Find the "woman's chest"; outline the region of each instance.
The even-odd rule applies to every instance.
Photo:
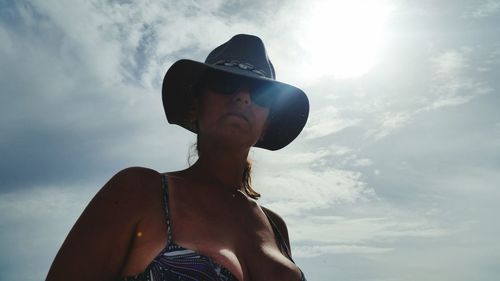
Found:
[[[299,280],[300,272],[296,265],[287,258],[279,249],[272,228],[265,218],[248,214],[248,219],[234,220],[234,214],[227,216],[218,215],[217,220],[213,218],[214,214],[207,213],[203,214],[194,212],[179,212],[170,220],[173,242],[183,248],[203,256],[227,269],[239,280]],[[151,214],[137,225],[137,231],[126,263],[121,276],[132,276],[144,271],[153,260],[158,257],[159,253],[165,250],[167,239],[166,223],[161,221],[161,216]],[[233,219],[233,223],[228,223],[228,219]]]
[[[174,234],[174,240],[177,244],[207,256],[230,271],[239,280],[251,280],[255,281],[264,280],[299,280],[300,272],[298,268],[280,249],[271,227],[266,225],[255,227],[250,221],[247,225],[236,223],[230,228],[212,223],[210,227],[205,228],[201,227],[183,234],[179,231],[178,240]]]

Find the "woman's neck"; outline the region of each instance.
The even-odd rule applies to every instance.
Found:
[[[196,163],[188,169],[201,181],[206,181],[218,184],[225,188],[233,190],[241,189],[242,185],[242,178],[246,165],[249,149],[243,150],[231,150],[223,148],[219,146],[220,147],[200,147],[199,157]]]

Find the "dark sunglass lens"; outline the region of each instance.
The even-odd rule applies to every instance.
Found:
[[[258,105],[264,107],[270,107],[270,106],[272,102],[272,96],[270,92],[270,88],[263,84],[258,83],[254,83],[251,88],[251,94],[253,102]]]
[[[270,87],[264,83],[261,83],[253,81],[236,76],[212,73],[210,73],[206,76],[205,76],[202,83],[206,89],[210,90],[219,94],[228,95],[232,95],[242,87],[244,86],[248,86],[250,91],[252,101],[256,104],[263,107],[270,107],[273,101]]]
[[[240,87],[241,81],[240,81],[234,77],[232,77],[225,75],[215,75],[206,78],[205,87],[210,90],[211,90],[220,94],[229,95],[233,94]]]
[[[224,85],[225,90],[224,94],[231,95],[235,93],[241,86],[241,81],[238,79],[234,77],[224,77],[223,81],[220,82]]]

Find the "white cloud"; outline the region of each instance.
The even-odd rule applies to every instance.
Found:
[[[492,67],[493,68],[494,66],[496,70],[496,66],[500,65],[500,43],[496,43],[496,44],[490,54],[489,53],[485,61],[485,64]]]
[[[291,234],[294,246],[294,254],[299,257],[314,257],[322,255],[330,255],[349,254],[359,256],[366,256],[386,254],[398,250],[400,241],[407,239],[435,239],[449,236],[455,234],[456,230],[448,230],[439,226],[432,222],[422,218],[407,216],[353,218],[325,215],[327,216],[309,216],[305,218],[297,219],[289,219],[289,227],[294,230]]]
[[[5,116],[0,120],[0,124],[15,131],[9,135],[5,147],[14,146],[20,142],[17,138],[23,137],[23,142],[41,143],[37,130],[41,130],[60,155],[84,154],[86,160],[77,164],[65,155],[63,161],[71,161],[73,166],[104,165],[111,162],[134,165],[132,159],[154,154],[155,164],[164,168],[164,159],[156,152],[168,147],[175,147],[180,138],[187,141],[192,136],[174,129],[163,131],[167,126],[161,103],[160,88],[163,76],[168,67],[174,60],[186,57],[203,60],[208,51],[239,31],[250,31],[253,23],[245,22],[228,25],[227,18],[215,16],[211,10],[206,10],[207,5],[214,9],[222,5],[222,1],[200,2],[173,2],[169,3],[158,1],[121,3],[105,1],[95,1],[74,3],[51,1],[34,1],[27,4],[13,4],[12,10],[22,15],[18,23],[24,32],[15,32],[16,28],[9,29],[8,25],[0,21],[0,38],[4,43],[0,48],[0,60],[5,67],[1,69],[3,88],[16,98],[2,96],[0,106]],[[175,150],[181,157],[171,154],[166,167],[183,167],[178,163],[185,163],[187,151]],[[40,152],[34,162],[65,166],[54,159],[54,155],[47,150],[45,154]],[[24,150],[16,158],[28,159]],[[52,142],[75,143],[60,146]],[[139,163],[152,163],[150,158]]]
[[[0,46],[0,54],[5,54],[6,56],[10,56],[14,55],[15,51],[15,49],[13,41],[11,38],[12,35],[2,26],[0,24],[0,40],[2,43]]]
[[[319,150],[312,152],[304,152],[294,153],[293,155],[289,155],[288,158],[287,163],[288,163],[292,166],[300,165],[303,166],[324,166],[325,164],[325,158],[329,157],[330,156],[332,152],[327,149],[319,149]]]
[[[487,1],[482,1],[473,11],[465,12],[463,16],[467,18],[483,18],[488,17],[497,13],[500,9],[500,4],[498,1],[494,0],[485,0]]]
[[[386,112],[380,117],[378,122],[378,126],[371,129],[366,132],[366,136],[372,136],[376,141],[388,135],[393,131],[404,126],[408,123],[411,118],[413,114],[410,112],[395,112],[397,113],[390,112]]]
[[[382,254],[387,253],[392,251],[392,248],[376,247],[356,245],[308,245],[306,246],[296,246],[294,249],[294,256],[298,257],[307,258],[315,257],[323,255],[340,254],[355,254],[359,255]]]
[[[308,122],[304,129],[305,139],[313,139],[322,137],[337,133],[346,128],[354,126],[362,120],[358,119],[351,119],[343,118],[340,111],[336,108],[332,106],[328,106],[311,112]]]
[[[31,6],[17,7],[25,11],[29,10],[30,17],[36,17],[33,21],[47,27],[51,26],[51,30],[44,30],[47,34],[59,36],[59,42],[52,42],[56,48],[53,52],[61,57],[63,63],[76,63],[80,69],[91,69],[93,74],[101,81],[106,81],[110,83],[120,82],[122,78],[120,74],[121,62],[121,48],[120,43],[116,41],[116,30],[109,27],[113,26],[113,19],[101,13],[98,3],[86,2],[70,2],[60,3],[56,1],[33,1]]]
[[[433,64],[434,75],[442,79],[454,79],[461,74],[464,69],[468,66],[465,60],[464,54],[456,50],[451,50],[441,54],[436,57],[431,58],[431,61]]]
[[[24,220],[34,220],[42,218],[65,216],[69,212],[61,212],[61,210],[77,210],[81,211],[84,205],[84,201],[88,201],[89,194],[83,191],[88,191],[88,187],[75,186],[71,189],[62,189],[59,187],[47,186],[42,188],[41,186],[27,190],[22,189],[19,191],[2,194],[0,198],[0,212],[2,214],[2,219],[6,219],[13,222]],[[82,194],[86,194],[87,199],[81,198]]]
[[[266,153],[257,153],[258,157],[254,164],[255,174],[254,184],[256,189],[263,193],[262,203],[284,216],[296,215],[308,211],[323,209],[341,203],[352,203],[360,201],[371,200],[376,198],[375,192],[361,179],[361,173],[340,168],[334,168],[331,162],[332,160],[340,162],[340,166],[345,166],[344,162],[357,162],[357,156],[349,149],[344,147],[332,146],[325,148],[318,149],[313,152],[297,152],[287,153],[281,152],[279,157]],[[363,159],[360,163],[367,164],[367,159]]]
[[[373,165],[373,160],[367,158],[364,158],[360,159],[356,159],[351,165],[355,167],[365,167]]]
[[[430,58],[428,67],[430,71],[428,80],[423,76],[420,77],[422,85],[427,85],[420,88],[410,89],[411,91],[418,90],[412,98],[406,100],[401,97],[397,100],[391,100],[395,97],[383,97],[388,99],[386,103],[380,102],[378,107],[374,112],[370,112],[371,119],[365,117],[358,125],[366,128],[365,135],[375,140],[379,140],[386,137],[396,130],[409,125],[417,114],[424,114],[428,111],[435,110],[446,107],[459,106],[468,103],[477,98],[483,96],[492,92],[493,90],[488,84],[481,79],[481,74],[475,75],[481,72],[478,68],[483,65],[469,59],[475,55],[478,50],[474,48],[462,47],[462,48],[446,50],[435,55]]]
[[[263,201],[265,205],[285,216],[299,214],[305,211],[326,208],[341,202],[346,202],[353,203],[360,200],[368,200],[374,198],[375,194],[360,178],[361,174],[357,172],[334,169],[330,169],[322,171],[315,171],[307,169],[296,169],[287,166],[287,171],[280,171],[273,168],[270,173],[266,173],[260,172],[255,186],[265,194]]]
[[[328,147],[328,151],[334,156],[339,156],[337,157],[349,155],[355,151],[351,148],[343,146],[340,146],[333,144]]]
[[[381,217],[353,218],[330,216],[311,216],[300,220],[291,220],[291,225],[293,225],[296,243],[311,241],[324,243],[347,244],[362,244],[372,242],[392,242],[403,237],[419,237],[423,238],[438,237],[448,235],[450,231],[443,229],[424,219],[414,218],[407,218],[404,220],[400,217]]]
[[[468,102],[479,96],[489,93],[492,89],[483,83],[469,76],[470,67],[465,56],[472,50],[466,49],[460,50],[450,50],[432,58],[431,59],[434,77],[434,83],[430,88],[432,103],[424,109],[435,109],[447,106],[457,106]]]
[[[167,68],[174,60],[184,58],[182,52],[190,51],[192,58],[203,61],[208,51],[238,32],[257,32],[257,26],[245,21],[228,24],[227,18],[217,17],[214,12],[223,5],[224,1],[195,1],[167,2],[155,1],[122,3],[96,0],[96,1],[73,3],[59,3],[55,1],[34,1],[35,7],[60,29],[64,36],[64,44],[66,49],[77,56],[81,63],[91,69],[97,78],[104,82],[115,81],[135,81],[143,86],[156,89],[160,83]]]
[[[0,197],[0,224],[2,228],[0,235],[0,248],[7,253],[12,264],[28,263],[30,270],[7,270],[3,267],[2,276],[12,280],[39,280],[44,279],[52,261],[67,234],[97,189],[96,187],[74,185],[62,188],[57,186],[40,186],[30,189],[22,189],[7,193],[3,193]]]

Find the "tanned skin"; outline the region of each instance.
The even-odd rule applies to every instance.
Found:
[[[196,251],[211,258],[231,271],[235,277],[242,281],[289,280],[300,280],[300,270],[280,250],[271,226],[260,205],[242,191],[242,176],[250,148],[264,135],[269,109],[252,103],[248,86],[244,85],[232,95],[224,95],[205,89],[194,105],[193,116],[198,120],[199,132],[199,159],[195,164],[184,170],[167,173],[169,196],[169,205],[173,239],[177,244]],[[162,174],[148,168],[132,167],[121,171],[111,178],[90,202],[71,230],[54,260],[47,276],[47,281],[110,281],[141,273],[167,244],[165,216],[163,208],[161,182]],[[267,210],[273,220],[289,246],[287,227],[282,218],[274,212]]]

